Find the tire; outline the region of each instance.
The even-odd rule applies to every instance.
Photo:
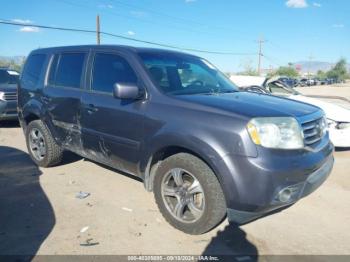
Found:
[[[50,167],[59,164],[62,160],[63,153],[63,149],[57,144],[48,129],[41,120],[36,120],[29,123],[26,129],[26,138],[27,148],[31,158],[38,166],[45,167]],[[42,141],[42,146],[39,148],[45,148],[45,153],[40,154],[40,158],[38,155],[40,150],[34,150],[33,147],[32,138],[31,134],[36,133],[36,140]]]
[[[160,211],[167,222],[175,228],[188,234],[197,235],[205,233],[217,226],[225,218],[227,210],[224,195],[222,189],[218,180],[214,173],[207,164],[200,159],[188,153],[179,153],[169,157],[162,161],[156,171],[153,190],[156,202]],[[175,215],[176,211],[172,212],[172,206],[175,211],[177,205],[181,206],[177,196],[164,196],[168,191],[172,193],[179,190],[174,178],[175,173],[182,173],[183,187],[187,187],[188,195],[182,198],[189,202],[185,208],[183,213],[179,212],[176,214],[184,214],[181,219]],[[197,193],[193,195],[189,193],[191,188],[201,189],[203,193]],[[194,199],[199,197],[200,199],[203,196],[201,204],[196,204],[195,209],[193,209]],[[169,191],[170,185],[173,185],[174,191]],[[191,212],[191,210],[195,210],[195,212]],[[194,185],[196,180],[196,187]],[[193,181],[191,185],[191,180]]]

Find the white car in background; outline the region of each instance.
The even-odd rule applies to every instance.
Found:
[[[330,138],[335,147],[350,147],[350,110],[338,105],[334,103],[326,102],[320,99],[303,95],[295,90],[287,86],[276,78],[267,79],[265,78],[260,78],[260,84],[255,76],[252,80],[248,75],[244,81],[240,75],[239,81],[235,81],[237,77],[233,76],[229,78],[242,90],[254,92],[286,97],[290,99],[295,100],[314,105],[321,108],[325,112],[328,122]],[[322,97],[326,99],[331,97]]]

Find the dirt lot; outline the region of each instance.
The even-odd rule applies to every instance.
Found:
[[[67,154],[64,165],[48,169],[42,168],[38,169],[29,158],[21,129],[15,124],[6,123],[0,129],[0,254],[153,254],[250,254],[254,255],[271,254],[350,254],[350,181],[349,177],[350,161],[350,150],[339,151],[335,153],[336,164],[330,178],[316,192],[284,211],[238,228],[231,226],[225,221],[219,228],[200,236],[190,236],[177,231],[167,224],[158,211],[151,193],[145,191],[141,182],[71,154]],[[80,191],[89,192],[90,196],[84,199],[78,199],[74,196]],[[317,92],[325,87],[304,89]],[[350,87],[346,94],[350,99]],[[93,245],[86,246],[87,242]]]

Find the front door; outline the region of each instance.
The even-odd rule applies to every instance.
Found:
[[[121,82],[126,83],[139,84],[138,78],[134,71],[126,59],[117,54],[109,53],[102,53],[96,52],[94,56],[91,67],[90,92],[85,92],[82,97],[82,106],[81,117],[83,144],[85,152],[90,158],[126,172],[136,173],[138,163],[140,156],[140,147],[143,137],[143,129],[144,115],[143,111],[144,105],[144,100],[126,100],[118,99],[113,96],[113,87],[115,83]]]

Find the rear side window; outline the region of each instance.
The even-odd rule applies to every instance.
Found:
[[[115,83],[137,83],[137,77],[133,70],[127,61],[123,58],[117,55],[109,54],[100,54],[95,55],[92,77],[92,90],[102,92],[108,93],[112,93],[113,87]]]
[[[36,54],[30,56],[27,61],[22,75],[23,87],[26,88],[31,89],[36,88],[39,82],[41,74],[43,70],[45,61],[46,59],[46,55],[44,54]]]
[[[57,86],[75,88],[80,88],[85,58],[85,53],[66,53],[55,57],[51,66],[49,77],[49,84]]]

